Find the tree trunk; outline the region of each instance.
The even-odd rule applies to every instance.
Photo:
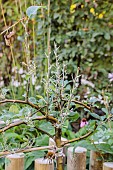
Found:
[[[57,128],[56,126],[55,131],[55,138],[56,146],[59,148],[61,148],[61,128]],[[58,156],[56,162],[57,160],[57,169],[55,170],[63,170],[64,169],[63,166],[63,156],[58,153]]]
[[[67,160],[67,146],[71,145],[69,144],[63,147],[63,155],[64,153],[65,157],[63,157],[63,166],[66,164]],[[55,145],[55,141],[51,138],[49,138],[49,146]],[[61,138],[62,143],[63,142],[67,141],[67,139],[62,137]]]

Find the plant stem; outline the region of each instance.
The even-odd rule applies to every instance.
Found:
[[[61,128],[57,127],[55,127],[55,138],[56,146],[59,148],[61,148],[61,135],[62,133]],[[56,162],[57,160],[57,170],[63,170],[63,156],[59,155],[61,156],[58,155]]]
[[[24,17],[18,21],[6,29],[2,32],[0,34],[1,35],[8,31],[9,30],[14,27],[23,20],[27,19]]]

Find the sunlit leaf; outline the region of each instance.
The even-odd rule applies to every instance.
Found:
[[[29,18],[34,18],[36,15],[38,10],[42,8],[46,9],[46,6],[29,6],[31,7],[27,8],[26,13],[27,14]]]
[[[18,106],[14,105],[11,105],[9,109],[9,113],[10,112],[17,114],[19,113],[19,111]]]

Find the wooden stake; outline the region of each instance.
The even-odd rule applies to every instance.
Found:
[[[103,170],[113,170],[113,162],[104,162],[103,165]]]
[[[22,153],[16,153],[14,154],[8,155],[5,160],[5,170],[24,170],[24,154]]]
[[[108,156],[108,154],[102,154],[102,153],[98,151],[99,152],[95,151],[90,151],[90,159],[89,170],[103,170],[103,157],[105,160]],[[94,142],[95,145],[98,145],[104,143],[106,142]]]
[[[51,163],[50,160],[42,158],[39,158],[35,160],[35,170],[54,170],[54,162],[52,161]]]
[[[67,157],[67,170],[86,170],[86,155],[87,149],[86,149],[82,147],[77,147],[74,152],[73,154],[73,151],[74,147],[70,147],[68,148]]]
[[[90,161],[89,170],[102,170],[103,163],[102,156],[99,152],[95,151],[90,151]],[[100,160],[100,158],[101,158],[101,159]]]

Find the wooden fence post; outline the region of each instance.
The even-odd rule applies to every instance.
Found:
[[[39,158],[35,160],[35,170],[54,170],[54,162],[53,161],[51,162],[47,159],[41,158]]]
[[[101,158],[101,154],[99,152],[95,151],[90,151],[90,159],[89,170],[102,170],[103,162],[103,160],[98,158]]]
[[[103,165],[103,170],[113,170],[113,162],[104,162]]]
[[[77,147],[74,152],[73,154],[73,148],[75,147],[70,147],[68,148],[67,157],[67,170],[86,170],[86,155],[87,149],[82,147]]]
[[[90,159],[89,170],[103,170],[103,158],[106,158],[107,154],[103,154],[98,151],[99,152],[95,151],[92,151],[91,149],[90,154]],[[95,145],[101,144],[102,143],[106,143],[104,142],[94,142]]]
[[[6,156],[5,163],[5,170],[24,170],[24,154],[22,153],[17,153],[13,154]]]

